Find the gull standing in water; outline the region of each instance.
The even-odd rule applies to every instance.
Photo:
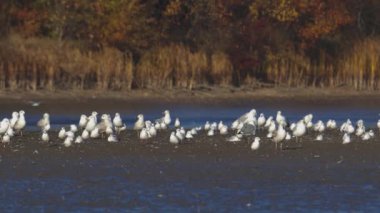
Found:
[[[0,135],[5,134],[8,129],[10,125],[10,123],[9,119],[5,118],[0,122]]]
[[[73,132],[69,131],[67,131],[65,135],[67,136],[65,137],[70,137],[74,138],[74,136],[75,136]]]
[[[325,131],[325,127],[324,123],[320,120],[314,125],[314,131],[315,131],[319,133],[316,138],[315,140],[320,141],[324,140],[323,139],[323,132]]]
[[[214,130],[215,132],[214,128],[210,128],[207,133],[207,136],[214,136]]]
[[[134,128],[132,129],[136,130],[140,130],[144,128],[144,115],[142,114],[138,114],[137,117],[137,119],[134,125]]]
[[[275,131],[273,136],[273,140],[275,143],[275,148],[277,151],[277,144],[280,143],[280,149],[282,149],[282,143],[281,143],[284,139],[285,141],[286,135],[286,131],[285,131],[283,126],[281,125],[279,125],[277,131]]]
[[[220,134],[223,135],[224,135],[228,134],[228,126],[226,125],[222,125],[219,129]]]
[[[80,116],[80,119],[78,125],[81,129],[84,129],[86,127],[88,120],[87,116],[83,114]]]
[[[86,122],[85,130],[89,131],[87,132],[92,132],[95,128],[97,124],[97,113],[95,112],[93,112],[92,115],[91,114],[88,118],[87,124]]]
[[[90,133],[85,129],[84,129],[81,135],[82,139],[85,140],[89,138],[90,137]]]
[[[139,136],[139,137],[141,140],[145,140],[150,138],[149,133],[146,128],[142,128],[144,129],[141,129]]]
[[[264,127],[265,128],[269,128],[269,127],[271,124],[273,120],[273,117],[271,116],[267,119],[266,120]]]
[[[157,131],[154,125],[153,125],[151,121],[146,121],[145,124],[147,131],[150,137],[155,137],[157,135]]]
[[[276,125],[274,120],[271,120],[271,121],[268,127],[268,131],[267,138],[271,138],[273,137],[273,133],[274,133],[276,129]]]
[[[113,119],[113,125],[116,127],[121,127],[123,126],[123,122],[121,117],[119,113],[115,113],[115,115]]]
[[[187,139],[193,139],[193,135],[191,131],[187,131],[185,137]]]
[[[2,143],[9,143],[10,141],[10,136],[8,134],[4,134],[2,138]]]
[[[206,121],[205,125],[204,126],[204,130],[207,131],[209,130],[211,126],[209,122],[210,121]]]
[[[266,121],[265,117],[263,113],[260,113],[258,120],[257,119],[257,124],[259,129],[263,127],[264,127],[264,126],[266,122]]]
[[[119,134],[122,129],[127,127],[125,125],[123,122],[121,117],[119,113],[115,113],[114,119],[113,120],[113,124],[115,128],[117,134]]]
[[[161,125],[164,124],[165,124],[165,126],[169,126],[171,122],[171,118],[169,110],[165,110],[163,113],[163,117],[160,117],[162,118],[156,120],[156,122],[160,123]],[[166,129],[165,127],[163,128]]]
[[[71,132],[76,133],[78,130],[77,126],[75,124],[71,124],[70,127],[70,131],[73,131]]]
[[[227,139],[228,142],[237,142],[241,141],[242,136],[243,138],[242,134],[238,134],[234,135],[228,138]]]
[[[104,132],[105,134],[108,126],[109,126],[110,120],[109,122],[108,118],[109,120],[108,115],[104,114],[101,116],[101,120],[96,126],[96,127],[103,138],[104,134]]]
[[[179,139],[177,137],[175,132],[172,132],[169,139],[169,142],[173,144],[179,144]]]
[[[317,141],[322,141],[323,139],[323,135],[322,134],[318,134],[316,138],[314,139]]]
[[[43,118],[38,121],[37,126],[40,127],[41,131],[48,131],[50,128],[50,122],[49,115],[48,113],[44,113],[43,116]]]
[[[99,130],[96,126],[90,133],[90,137],[93,138],[99,138],[100,134],[99,135]]]
[[[276,122],[279,123],[277,124],[283,126],[284,127],[288,125],[288,123],[285,117],[285,116],[282,115],[281,111],[278,111],[276,117]]]
[[[285,140],[287,140],[287,141],[291,139],[291,136],[288,131],[286,134]]]
[[[247,113],[246,113],[240,117],[232,123],[231,128],[235,130],[239,128],[238,127],[245,123],[249,121],[253,121],[255,124],[256,120],[255,118],[256,114],[256,110],[254,109],[251,110]]]
[[[118,142],[118,140],[116,136],[112,134],[110,134],[107,139],[108,142]]]
[[[307,128],[311,128],[313,125],[312,121],[313,117],[313,114],[309,114],[305,116],[304,116],[303,120],[305,125]]]
[[[296,138],[296,142],[298,142],[298,138],[302,136],[306,133],[306,126],[304,120],[302,120],[298,122],[295,127],[293,131],[293,136],[297,137]]]
[[[253,120],[250,120],[245,123],[240,123],[242,124],[241,127],[238,127],[238,131],[237,132],[242,134],[243,135],[255,135],[256,133],[256,126]]]
[[[185,136],[183,132],[179,129],[176,129],[176,133],[175,135],[181,142],[185,137]]]
[[[7,134],[11,137],[13,137],[14,136],[14,132],[12,127],[9,126],[6,133]]]
[[[180,126],[180,122],[179,118],[176,118],[174,124],[175,128],[179,128]]]
[[[82,143],[83,142],[83,138],[81,136],[77,136],[74,142],[77,143]]]
[[[225,126],[223,123],[223,121],[220,121],[218,124],[218,130],[219,130],[224,126]]]
[[[351,119],[347,119],[347,121],[342,124],[340,128],[340,131],[343,132],[350,134],[352,134],[355,130],[355,129],[352,124],[350,120]]]
[[[333,130],[334,129],[337,127],[336,121],[331,119],[329,119],[326,124],[327,129]]]
[[[365,132],[365,128],[363,120],[359,120],[357,123],[356,133],[355,131],[356,136],[360,136],[364,134]]]
[[[364,132],[361,137],[361,138],[363,141],[367,141],[367,140],[371,139],[371,136],[369,132]]]
[[[20,132],[20,133],[22,137],[22,131],[25,127],[26,126],[25,113],[22,109],[19,113],[19,116],[17,121],[14,126],[14,130],[15,128],[16,132]]]
[[[58,138],[60,139],[64,139],[66,135],[66,131],[64,127],[62,127],[58,134]]]
[[[70,147],[72,145],[73,139],[72,137],[67,137],[64,141],[64,146],[66,147]]]
[[[350,135],[347,133],[346,132],[343,136],[343,143],[341,144],[347,144],[351,142]]]
[[[171,118],[169,110],[165,110],[164,113],[164,115],[163,120],[166,125],[169,126],[171,122]]]
[[[19,113],[15,111],[15,112],[12,113],[12,117],[10,121],[10,127],[13,128],[14,128],[15,125],[18,120],[19,116]]]
[[[49,136],[47,132],[45,130],[42,134],[41,138],[43,142],[49,142]]]
[[[260,146],[260,138],[259,137],[255,137],[255,138],[251,145],[251,150],[258,150]]]

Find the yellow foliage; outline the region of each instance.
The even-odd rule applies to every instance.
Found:
[[[166,16],[174,16],[179,14],[181,8],[181,4],[180,0],[172,0],[172,2],[171,0],[165,9],[164,14]]]
[[[263,0],[259,0],[252,3],[249,8],[251,17],[255,19],[259,18],[260,14],[267,15],[272,18],[278,21],[283,22],[290,22],[295,20],[299,16],[299,12],[296,9],[296,5],[294,1],[295,0],[277,0],[271,1]]]

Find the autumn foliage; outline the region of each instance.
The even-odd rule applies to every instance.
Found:
[[[263,84],[276,86],[305,87],[309,86],[324,87],[350,86],[356,89],[378,89],[380,85],[380,29],[380,2],[373,0],[356,1],[350,0],[127,0],[2,0],[0,6],[0,89],[22,89],[27,90],[50,89],[80,89],[121,90],[137,88],[184,88],[191,89],[203,85],[259,86]]]

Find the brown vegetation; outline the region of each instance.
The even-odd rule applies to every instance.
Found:
[[[359,90],[364,89],[379,89],[380,77],[380,66],[379,62],[380,58],[380,40],[369,38],[353,46],[348,52],[340,54],[336,59],[332,60],[326,59],[326,55],[321,54],[316,61],[304,56],[292,53],[288,53],[284,55],[270,57],[267,63],[266,70],[269,80],[271,80],[277,85],[281,85],[293,87],[298,86],[307,87],[305,86],[324,87],[328,87],[349,86]]]
[[[287,0],[210,1],[206,0],[185,1],[171,0],[124,1],[120,0],[105,1],[99,0],[63,1],[47,0],[17,1],[3,0],[0,4],[0,90],[35,90],[44,89],[51,90],[62,89],[83,90],[87,89],[108,90],[129,90],[133,88],[185,88],[190,89],[202,85],[213,85],[256,86],[264,84],[275,86],[300,87],[330,87],[349,86],[358,90],[369,89],[379,89],[380,74],[379,67],[380,47],[379,20],[380,2],[369,0],[360,1],[348,0],[338,0],[334,1],[322,0],[309,1]]]
[[[46,89],[50,90],[57,89],[122,89],[131,89],[133,77],[133,64],[131,55],[125,54],[116,49],[110,48],[106,48],[102,51],[93,52],[89,51],[84,51],[70,43],[58,46],[56,42],[52,40],[31,38],[27,40],[17,36],[12,36],[7,39],[0,42],[1,53],[0,58],[0,89],[8,89],[12,90],[17,89],[29,90]]]

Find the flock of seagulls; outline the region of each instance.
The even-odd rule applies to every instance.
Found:
[[[12,114],[12,118],[8,119],[9,118],[4,118],[0,123],[0,135],[3,143],[9,143],[12,137],[16,136],[14,135],[19,133],[22,137],[23,132],[21,131],[25,128],[26,124],[25,116],[25,112],[21,110],[20,112],[13,112]]]
[[[166,130],[171,131],[169,138],[170,144],[179,144],[184,141],[193,140],[200,131],[204,131],[207,136],[211,137],[217,134],[222,135],[226,135],[226,141],[233,143],[241,141],[249,136],[254,136],[254,139],[250,147],[253,151],[259,149],[261,139],[257,136],[257,132],[262,132],[264,136],[274,143],[275,149],[281,148],[285,142],[293,139],[297,142],[301,142],[304,135],[313,132],[317,134],[315,141],[323,141],[326,130],[339,130],[342,135],[342,144],[347,144],[352,142],[351,137],[357,137],[364,141],[374,138],[374,130],[367,130],[363,120],[358,120],[354,125],[349,119],[338,128],[336,121],[331,119],[325,123],[320,120],[313,122],[313,114],[307,114],[299,120],[291,124],[281,111],[277,112],[276,116],[271,116],[267,117],[261,112],[257,118],[257,111],[253,109],[238,118],[229,126],[220,121],[219,123],[207,121],[203,126],[198,126],[187,130],[181,126],[180,118],[176,118],[172,125],[172,120],[169,109],[164,111],[162,117],[153,121],[149,120],[145,120],[143,114],[138,114],[132,128],[136,133],[139,139],[143,141],[156,137],[160,131]],[[74,143],[81,143],[89,139],[103,138],[112,143],[120,142],[120,133],[127,129],[126,123],[124,123],[120,114],[116,112],[113,117],[108,114],[102,114],[98,120],[98,113],[95,111],[88,115],[82,114],[77,124],[72,124],[66,127],[62,127],[58,132],[58,137],[62,142],[65,147],[70,147]],[[1,142],[5,144],[11,142],[11,138],[17,135],[22,136],[24,130],[26,126],[25,111],[12,112],[12,117],[2,119],[0,123],[0,134]],[[41,141],[46,142],[50,142],[49,130],[51,130],[50,117],[49,113],[44,113],[42,118],[36,123],[41,132]],[[376,124],[380,131],[380,119]]]

